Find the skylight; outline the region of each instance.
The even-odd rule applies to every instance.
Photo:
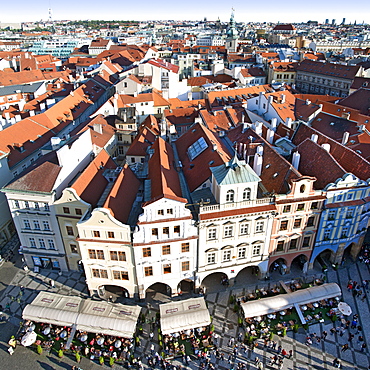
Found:
[[[188,155],[191,161],[204,151],[208,146],[208,145],[204,139],[205,138],[201,137],[189,147],[187,151],[188,153]]]

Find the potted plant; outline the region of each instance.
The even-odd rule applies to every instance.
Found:
[[[299,326],[298,324],[294,324],[292,327],[293,332],[296,333],[298,332]]]
[[[238,304],[234,304],[234,309],[233,310],[235,313],[239,311],[239,305]]]
[[[58,352],[58,357],[61,358],[63,357],[64,353],[62,349],[61,348]]]
[[[285,337],[286,335],[287,329],[285,326],[282,330],[282,336]]]
[[[37,345],[37,352],[40,356],[43,352],[43,347],[42,349],[41,345]]]
[[[79,352],[76,352],[75,354],[75,358],[77,363],[80,363],[81,359],[81,356]]]
[[[234,295],[230,295],[229,300],[229,304],[231,305],[235,302]]]
[[[110,357],[109,360],[109,364],[112,368],[113,367],[115,360],[113,357]]]
[[[243,319],[240,317],[238,317],[238,323],[239,327],[242,327],[243,325]]]
[[[100,355],[99,360],[100,365],[103,365],[104,363],[104,358],[105,357],[101,356]]]

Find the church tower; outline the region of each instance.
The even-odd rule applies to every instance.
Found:
[[[234,18],[234,9],[233,9],[228,27],[226,33],[226,40],[225,47],[227,51],[227,53],[233,53],[237,52],[238,42],[238,33],[236,29],[236,26]]]

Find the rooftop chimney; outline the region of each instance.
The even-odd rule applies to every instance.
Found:
[[[325,149],[329,154],[330,150],[330,144],[326,143],[325,143],[321,145],[323,149]]]
[[[349,132],[344,132],[342,140],[342,145],[346,145],[348,141],[349,137]]]
[[[286,95],[285,94],[281,94],[281,104],[284,104],[286,100]]]
[[[311,103],[312,102],[308,99],[306,99],[305,103],[306,105],[310,105]]]
[[[312,134],[311,136],[311,140],[316,143],[317,143],[318,139],[318,135],[316,134]]]
[[[293,153],[292,162],[293,167],[297,170],[298,170],[299,166],[300,158],[300,154],[298,151]]]
[[[273,144],[274,136],[274,131],[272,129],[268,129],[267,131],[266,140],[271,144]]]
[[[290,128],[291,128],[292,119],[289,117],[287,117],[285,123],[286,126]]]
[[[94,123],[93,126],[93,130],[98,133],[101,134],[102,134],[102,125],[100,124]]]
[[[262,170],[263,156],[256,153],[254,157],[254,161],[253,168],[256,174],[259,176],[261,175]]]

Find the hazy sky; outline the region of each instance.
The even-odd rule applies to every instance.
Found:
[[[0,7],[0,23],[44,20],[48,19],[48,8],[52,7],[53,19],[57,20],[66,19],[98,19],[111,20],[115,19],[126,20],[173,19],[200,20],[205,17],[209,20],[215,20],[219,17],[221,21],[226,21],[230,18],[231,7],[235,7],[235,18],[237,22],[259,21],[276,22],[304,22],[310,20],[316,20],[323,23],[327,19],[335,19],[339,24],[345,16],[347,23],[356,21],[370,23],[370,9],[368,0],[359,0],[355,2],[346,0],[313,0],[300,2],[289,0],[281,2],[271,0],[257,1],[248,1],[236,0],[232,1],[208,0],[202,2],[193,0],[178,2],[166,0],[153,0],[108,2],[93,0],[87,1],[65,0],[58,1],[52,0],[18,0],[17,2],[3,1]]]

